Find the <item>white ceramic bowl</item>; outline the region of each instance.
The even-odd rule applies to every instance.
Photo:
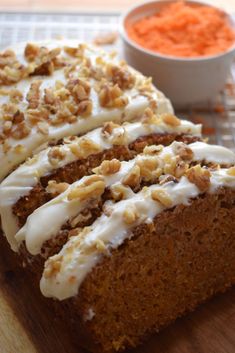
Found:
[[[170,56],[166,56],[146,49],[142,47],[128,37],[126,27],[143,17],[154,14],[167,4],[175,2],[174,0],[162,0],[158,1],[154,1],[142,4],[132,8],[121,18],[120,29],[121,36],[123,40],[123,46],[124,56],[128,63],[138,70],[148,76],[152,76],[153,81],[158,88],[170,98],[175,106],[183,106],[215,99],[219,91],[223,89],[231,68],[232,62],[235,57],[235,44],[227,51],[221,54],[211,56],[195,58],[182,58]],[[187,3],[193,5],[197,4],[211,6],[202,2],[188,0]],[[234,21],[230,15],[226,13],[226,15],[229,19],[230,23],[235,27]]]

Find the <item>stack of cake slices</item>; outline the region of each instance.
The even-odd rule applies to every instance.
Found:
[[[206,143],[201,134],[201,126],[176,117],[168,99],[152,85],[151,80],[117,59],[115,55],[87,45],[70,42],[55,41],[36,44],[19,45],[14,51],[9,49],[0,54],[0,93],[1,135],[0,154],[1,162],[0,209],[3,238],[9,243],[13,254],[32,275],[43,296],[53,299],[53,307],[68,324],[83,346],[93,352],[114,352],[137,346],[146,336],[162,328],[216,293],[224,290],[235,283],[235,153],[223,147]]]

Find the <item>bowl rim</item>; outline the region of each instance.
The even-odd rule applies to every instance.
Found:
[[[123,40],[136,49],[144,54],[147,54],[153,57],[161,59],[170,60],[174,60],[180,62],[198,62],[211,60],[219,58],[229,54],[235,53],[235,43],[225,51],[221,53],[210,55],[195,57],[181,57],[170,55],[166,55],[144,48],[129,37],[125,27],[125,21],[129,15],[130,17],[134,11],[139,8],[144,7],[150,4],[163,3],[172,3],[178,0],[153,0],[151,1],[141,1],[136,5],[132,6],[126,11],[122,14],[119,20],[119,32]],[[187,0],[187,3],[192,4],[197,4],[211,7],[219,10],[223,12],[229,19],[235,31],[235,16],[233,16],[228,12],[218,6],[213,5],[204,0]]]

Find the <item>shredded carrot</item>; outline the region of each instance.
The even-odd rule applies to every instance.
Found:
[[[227,51],[235,42],[235,31],[225,14],[221,11],[213,7],[201,5],[191,5],[184,1],[176,1],[176,2],[165,6],[157,13],[151,16],[145,17],[128,26],[127,30],[129,37],[143,47],[153,51],[168,55],[179,57],[196,57],[213,55]]]

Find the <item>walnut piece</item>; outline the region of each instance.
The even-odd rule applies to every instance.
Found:
[[[140,169],[139,165],[134,165],[129,172],[122,180],[122,184],[128,186],[132,188],[138,187],[140,184],[141,177],[140,173]]]
[[[111,159],[113,160],[104,160],[99,167],[96,168],[92,171],[95,171],[95,173],[99,173],[103,175],[108,175],[116,173],[120,170],[121,166],[121,162],[120,161],[116,159]]]
[[[211,174],[209,170],[204,168],[202,168],[199,164],[195,166],[190,168],[186,171],[186,175],[189,181],[197,186],[201,192],[205,192],[209,189],[210,185],[210,178]]]
[[[138,217],[139,217],[136,209],[134,205],[130,206],[129,206],[124,210],[123,215],[123,219],[125,223],[129,225],[132,224],[137,221]]]
[[[181,123],[180,119],[178,119],[175,115],[168,113],[162,115],[162,120],[168,125],[173,126],[171,127],[176,127],[180,125]]]
[[[89,178],[87,181],[88,183],[84,183],[74,188],[70,191],[68,195],[68,199],[69,201],[78,199],[81,200],[85,200],[91,198],[97,198],[101,196],[104,193],[105,189],[105,182],[102,180],[97,180],[91,179],[89,183]]]
[[[171,207],[173,204],[173,202],[170,196],[166,190],[162,189],[156,189],[151,192],[151,196],[154,201],[156,201],[160,202],[163,206],[167,207]]]

